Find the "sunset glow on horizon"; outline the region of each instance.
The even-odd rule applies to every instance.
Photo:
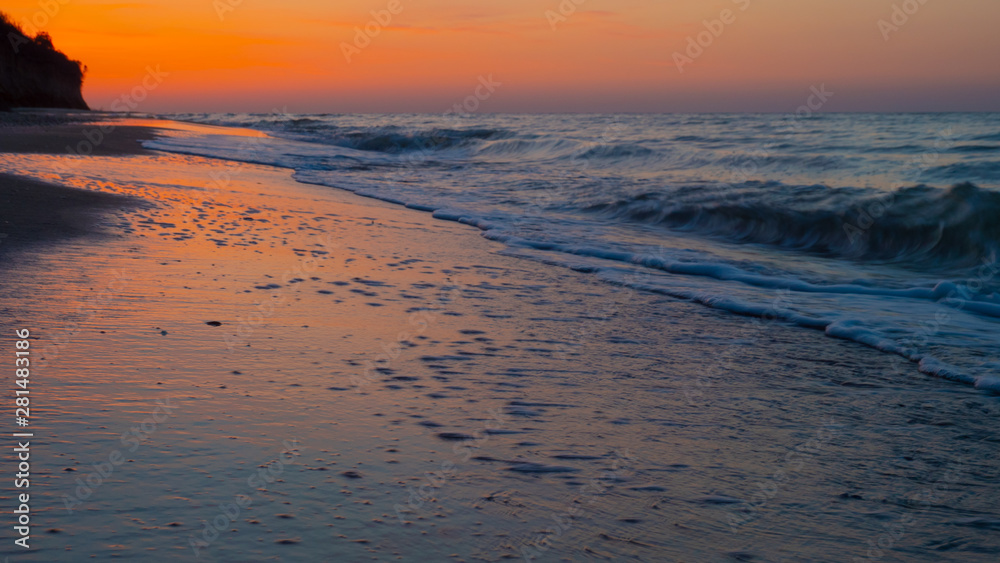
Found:
[[[133,109],[146,112],[269,111],[312,112],[442,112],[467,99],[485,79],[498,86],[474,105],[481,112],[580,112],[793,111],[807,100],[811,87],[824,86],[836,95],[824,109],[835,111],[1000,111],[1000,74],[996,73],[1000,36],[993,29],[1000,18],[1000,3],[989,0],[852,0],[828,1],[698,0],[654,1],[628,0],[485,0],[472,4],[448,0],[344,0],[335,4],[313,0],[194,0],[118,2],[95,0],[12,0],[1,9],[29,32],[48,31],[58,49],[88,66],[83,95],[93,109],[107,109],[142,83],[150,68],[159,70],[164,79]]]

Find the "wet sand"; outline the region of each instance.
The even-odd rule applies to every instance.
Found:
[[[104,130],[91,125],[58,125],[42,129],[31,127],[13,131],[4,131],[0,136],[0,152],[13,153],[32,153],[69,154],[83,156],[116,156],[132,154],[149,154],[139,143],[140,140],[154,138],[155,130],[148,127],[128,126],[118,126]]]
[[[109,120],[101,121],[100,116],[81,112],[34,113],[28,112],[0,113],[0,153],[40,153],[85,156],[117,156],[149,153],[140,145],[141,140],[152,139],[157,131],[153,128],[119,124]]]
[[[6,252],[17,246],[49,242],[60,238],[96,234],[94,227],[103,212],[137,206],[140,202],[131,198],[58,186],[21,177],[6,174],[0,176],[0,253]]]
[[[4,545],[3,553],[38,561],[99,559],[245,561],[453,560],[830,561],[852,560],[991,561],[997,552],[995,432],[998,402],[972,389],[926,378],[901,376],[890,358],[861,346],[600,282],[596,277],[510,256],[469,227],[328,188],[295,183],[288,170],[137,150],[133,153],[77,159],[32,152],[0,155],[0,172],[26,171],[67,188],[142,199],[140,208],[107,208],[92,228],[114,236],[70,238],[15,250],[0,269],[4,331],[29,327],[36,336],[33,405],[33,551],[24,555]]]
[[[95,225],[103,212],[114,209],[120,210],[141,205],[141,200],[88,190],[69,188],[16,175],[0,174],[0,254],[17,246],[88,234],[98,234]],[[88,135],[99,142],[90,153],[117,156],[148,153],[140,144],[142,140],[152,138],[156,131],[150,128],[132,126],[99,128],[93,124],[79,123],[85,117],[78,113],[41,114],[23,113],[0,113],[0,153],[38,153],[54,155],[78,154],[66,150],[87,141]],[[100,131],[99,137],[93,130]]]

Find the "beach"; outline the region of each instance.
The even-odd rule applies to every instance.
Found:
[[[148,119],[104,117],[98,122],[0,128],[0,262],[2,331],[30,330],[33,355],[31,386],[31,553],[6,544],[0,553],[25,560],[384,561],[621,560],[666,561],[993,561],[1000,549],[994,394],[946,377],[930,377],[906,359],[845,335],[836,339],[783,317],[788,294],[768,286],[764,314],[666,290],[638,263],[624,263],[610,276],[595,275],[597,258],[576,251],[569,268],[532,246],[516,250],[478,222],[335,189],[285,167],[182,152],[189,138],[214,146],[275,146],[262,131]],[[89,139],[103,124],[102,136],[85,155],[65,151]]]

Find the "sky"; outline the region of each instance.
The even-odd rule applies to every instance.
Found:
[[[792,112],[808,104],[821,111],[1000,111],[1000,2],[993,0],[424,0],[6,0],[0,8],[29,31],[48,31],[57,48],[88,66],[83,95],[93,109],[128,106],[142,112],[444,112],[457,107],[479,112]]]

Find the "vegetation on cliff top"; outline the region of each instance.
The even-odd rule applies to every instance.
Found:
[[[50,36],[42,31],[32,38],[7,15],[0,11],[0,109],[15,107],[45,107],[52,108],[89,109],[82,96],[81,90],[86,67],[55,49]]]

